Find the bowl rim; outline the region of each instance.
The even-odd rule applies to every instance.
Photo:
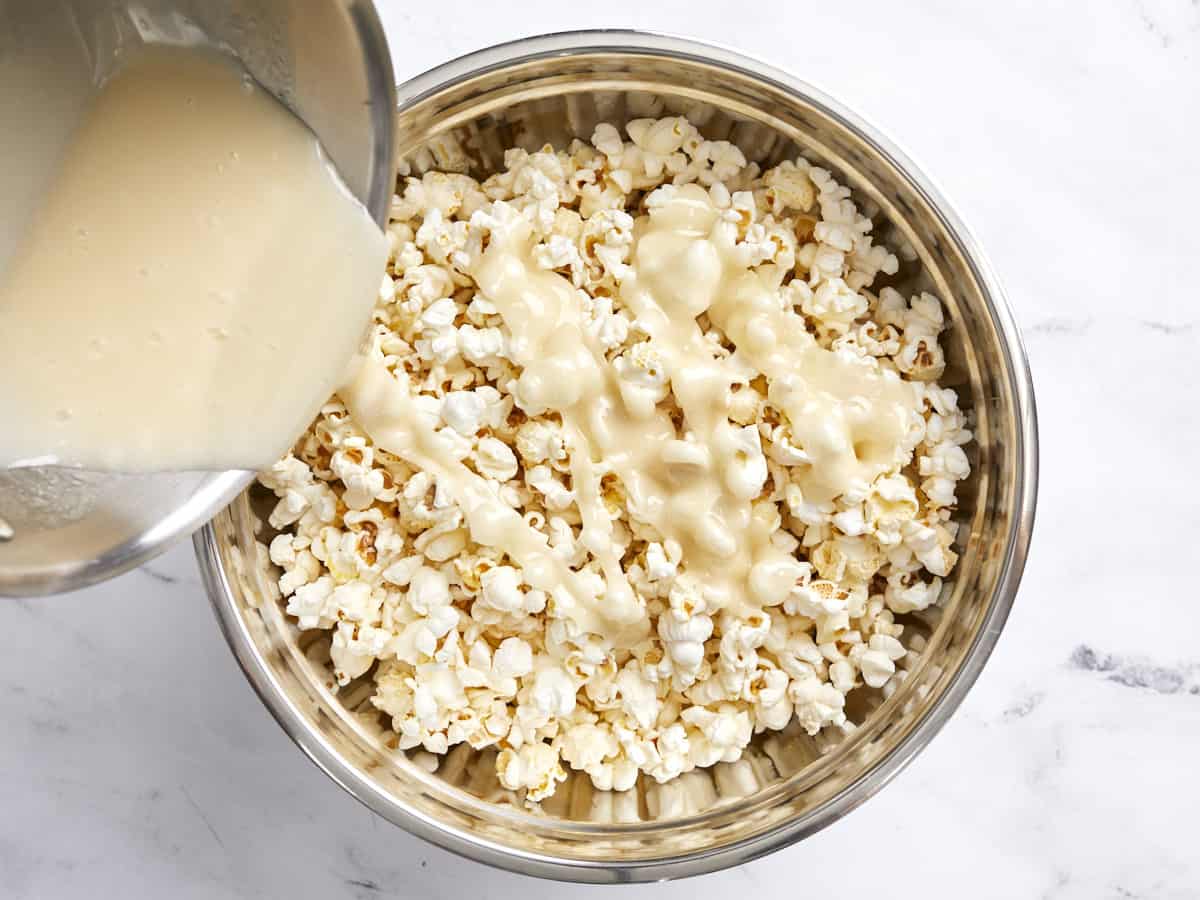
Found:
[[[223,634],[256,693],[284,731],[321,770],[369,809],[419,837],[459,855],[503,869],[544,878],[587,883],[645,882],[692,876],[746,863],[811,835],[838,820],[890,782],[940,730],[961,703],[992,652],[1011,609],[1026,560],[1034,522],[1038,476],[1038,437],[1032,377],[1021,336],[1001,285],[973,235],[935,184],[894,142],[810,83],[737,51],[709,43],[646,30],[596,29],[550,33],[512,40],[468,53],[421,73],[396,87],[399,111],[468,78],[540,59],[605,52],[638,55],[665,55],[725,68],[800,96],[855,133],[903,173],[958,242],[999,335],[1007,377],[1013,393],[1016,468],[1015,509],[995,593],[970,648],[941,695],[891,752],[842,790],[803,816],[726,846],[650,859],[615,861],[583,861],[512,848],[446,826],[402,804],[375,785],[328,744],[287,697],[269,669],[232,602],[232,594],[211,522],[195,535],[194,542],[202,577]]]

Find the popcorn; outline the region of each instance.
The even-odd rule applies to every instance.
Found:
[[[334,617],[330,602],[334,588],[334,581],[328,576],[322,576],[316,580],[295,589],[286,608],[287,613],[297,618],[299,627],[303,630],[324,627],[331,627]]]
[[[768,474],[766,459],[763,453],[759,432],[757,428],[750,425],[729,431],[729,438],[727,451],[729,455],[725,470],[725,482],[731,493],[743,499],[751,499],[757,496],[762,490]]]
[[[580,237],[581,255],[600,281],[606,275],[618,281],[623,280],[630,270],[626,263],[632,246],[634,221],[632,216],[620,209],[601,209],[585,220]]]
[[[867,312],[868,304],[866,298],[851,288],[840,278],[832,278],[821,282],[815,291],[801,301],[801,310],[807,315],[811,316],[821,325],[839,333],[847,332],[855,320]]]
[[[918,335],[910,337],[906,334],[903,340],[900,353],[893,358],[898,369],[913,378],[922,381],[934,381],[944,373],[946,363],[941,349],[934,339],[925,335]]]
[[[554,470],[545,465],[539,465],[526,470],[526,481],[529,487],[541,495],[547,509],[553,511],[559,511],[566,510],[575,503],[575,493],[571,490],[567,489],[564,484],[555,477]]]
[[[828,725],[841,726],[846,722],[844,711],[845,695],[832,684],[822,683],[814,674],[795,678],[789,685],[788,696],[794,705],[796,719],[809,735],[813,735]]]
[[[859,655],[858,660],[864,682],[871,687],[880,688],[884,686],[895,672],[895,665],[891,658],[883,652],[875,649],[869,649]]]
[[[622,709],[637,726],[643,730],[649,730],[656,722],[659,710],[659,704],[654,684],[639,671],[636,662],[625,666],[616,677],[616,686]]]
[[[546,242],[535,247],[533,253],[534,262],[541,268],[550,270],[565,269],[570,271],[573,282],[578,286],[582,284],[584,261],[575,242],[565,235],[551,234]]]
[[[664,158],[679,150],[687,139],[696,131],[687,119],[677,117],[658,119],[635,119],[626,124],[626,129],[633,143],[646,153],[660,158]]]
[[[666,398],[669,388],[669,378],[663,359],[650,342],[644,341],[634,345],[622,355],[613,360],[612,366],[618,377],[622,398],[632,412],[650,410]]]
[[[749,712],[732,704],[721,704],[716,711],[700,706],[692,706],[681,713],[681,719],[695,731],[689,732],[688,750],[690,767],[707,766],[720,762],[733,762],[740,758],[743,749],[749,744],[752,733],[752,722]]]
[[[269,547],[269,557],[272,563],[283,568],[293,568],[297,561],[297,552],[291,535],[282,532],[273,538]]]
[[[798,157],[761,172],[734,143],[701,135],[704,115],[660,117],[662,104],[646,97],[629,105],[640,114],[621,129],[605,122],[566,149],[507,150],[503,169],[481,183],[470,176],[464,147],[442,139],[410,168],[425,174],[402,179],[392,205],[389,264],[379,287],[371,349],[405,380],[430,467],[376,445],[354,420],[348,398],[330,400],[289,455],[259,476],[277,500],[267,519],[277,533],[259,555],[275,566],[284,608],[300,629],[329,631],[329,663],[337,689],[359,679],[373,682],[372,704],[391,721],[398,747],[430,758],[457,745],[494,749],[498,783],[536,805],[576,770],[600,790],[628,791],[643,777],[665,782],[700,767],[740,760],[755,733],[797,724],[810,734],[854,728],[845,711],[851,691],[898,691],[923,638],[905,633],[906,616],[937,605],[955,564],[957,486],[971,474],[969,420],[954,391],[937,385],[947,363],[939,341],[948,324],[941,302],[930,294],[868,289],[878,275],[898,272],[898,258],[872,240],[874,210],[860,208],[833,174]],[[767,314],[792,316],[812,345],[908,391],[892,459],[822,495],[808,476],[845,434],[854,459],[877,452],[861,435],[870,398],[829,399],[851,426],[806,429],[794,401],[826,403],[827,384],[767,378],[754,361],[777,341]],[[582,413],[565,404],[518,402],[545,347],[528,332],[564,327],[613,391]],[[512,304],[485,275],[490,247],[523,246],[529,273],[565,285],[564,308],[532,311],[533,329],[512,329]],[[688,254],[690,278],[664,288],[644,236],[663,216],[687,215],[687,232],[658,253]],[[611,424],[621,416],[643,422],[656,448],[645,473],[620,464],[634,440]],[[495,504],[532,556],[479,539],[480,508]],[[764,329],[733,328],[718,299],[743,294]],[[689,498],[686,520],[676,523],[655,507],[672,491]],[[698,381],[688,356],[722,361],[720,384]],[[459,472],[471,475],[469,492],[455,487]],[[674,319],[673,302],[695,319]],[[722,578],[738,572],[740,593]],[[571,574],[554,587],[555,566]]]
[[[470,324],[464,324],[459,327],[456,333],[456,345],[458,350],[467,361],[476,365],[499,365],[507,356],[507,344],[500,329],[492,327],[479,328]]]
[[[672,663],[671,672],[673,679],[683,687],[691,686],[705,659],[705,642],[713,633],[713,622],[709,616],[701,614],[682,617],[674,613],[660,616],[657,623],[657,633],[663,642],[666,659]]]
[[[492,480],[501,482],[511,480],[518,472],[518,463],[515,455],[510,447],[498,439],[491,437],[485,437],[478,442],[475,451],[475,462],[480,473]]]
[[[335,608],[337,617],[343,621],[354,623],[365,623],[372,620],[372,615],[378,611],[379,601],[375,598],[371,586],[360,581],[338,585],[329,598]]]
[[[341,480],[345,488],[342,497],[343,502],[352,510],[364,510],[385,492],[385,479],[383,471],[373,468],[373,449],[353,438],[332,454],[330,468],[334,475]]]
[[[691,748],[686,727],[682,722],[676,722],[659,731],[657,738],[650,747],[641,752],[650,758],[642,766],[643,770],[661,784],[672,780],[691,768],[689,757]]]
[[[481,429],[484,410],[484,400],[472,391],[454,391],[447,394],[442,402],[441,415],[444,422],[462,436],[469,437],[473,436]]]
[[[367,672],[378,656],[382,654],[392,636],[389,630],[339,621],[331,642],[330,653],[334,671],[338,684],[343,686]]]
[[[492,662],[492,670],[496,678],[503,679],[517,679],[525,677],[533,670],[533,652],[531,646],[522,639],[515,637],[510,637],[503,640],[494,655]]]
[[[522,589],[520,572],[509,566],[498,566],[485,573],[481,580],[481,590],[476,606],[506,614],[518,614],[526,612],[526,592]]]
[[[683,551],[675,541],[667,541],[665,546],[657,542],[650,542],[646,549],[646,570],[649,577],[655,581],[660,581],[674,578],[678,570],[678,564]]]
[[[888,577],[888,585],[885,596],[888,608],[895,613],[900,614],[923,610],[934,604],[940,595],[942,584],[941,578],[935,578],[928,583],[912,579],[902,575]]]
[[[736,176],[746,164],[746,160],[741,150],[727,141],[713,141],[704,143],[697,149],[696,156],[707,160],[711,165],[711,170],[701,172],[699,181],[704,184],[726,181]]]
[[[807,173],[810,167],[806,160],[801,158],[795,161],[785,161],[767,172],[762,179],[764,186],[763,193],[773,213],[778,216],[789,209],[804,212],[811,209],[816,199],[816,191]]]
[[[528,464],[562,461],[567,457],[561,429],[551,422],[535,420],[523,424],[518,430],[515,437],[515,446],[522,459]]]
[[[623,151],[624,147],[619,131],[612,125],[608,123],[599,123],[593,133],[591,141],[596,149],[610,157],[619,158]]]
[[[948,575],[958,556],[949,548],[953,538],[947,530],[939,525],[932,526],[919,521],[910,521],[903,524],[902,533],[904,543],[928,571],[934,575],[941,577]]]
[[[549,666],[536,674],[530,695],[531,707],[547,719],[567,717],[575,710],[577,685],[563,669]]]

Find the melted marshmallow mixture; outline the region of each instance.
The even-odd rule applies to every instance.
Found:
[[[31,210],[27,227],[0,261],[0,417],[0,465],[51,462],[109,470],[262,468],[286,449],[338,383],[362,339],[387,248],[380,229],[338,178],[311,130],[218,51],[148,45],[134,48],[124,63],[89,96],[90,82],[83,82],[78,122],[58,162],[44,167],[43,190],[16,199]],[[30,93],[20,78],[0,86],[0,100]],[[16,151],[51,156],[50,147],[23,140]],[[0,197],[10,197],[13,185],[0,180]],[[50,137],[65,138],[66,125]]]
[[[498,781],[533,803],[551,794],[569,767],[587,772],[597,787],[628,790],[641,772],[662,782],[694,768],[737,759],[756,730],[852,728],[843,711],[846,694],[859,686],[894,691],[910,653],[895,617],[933,604],[952,565],[954,485],[970,471],[961,447],[970,437],[952,391],[940,389],[942,310],[936,298],[866,290],[879,273],[896,272],[897,259],[871,241],[871,226],[829,174],[800,158],[762,174],[727,142],[706,140],[686,119],[629,122],[627,142],[609,125],[563,152],[509,152],[506,171],[480,184],[465,176],[436,173],[406,180],[394,203],[389,271],[376,309],[376,336],[355,371],[290,455],[261,478],[279,497],[269,555],[284,571],[278,585],[300,627],[332,630],[331,664],[340,685],[373,670],[375,706],[390,717],[401,746],[440,754],[456,743],[498,748]]]

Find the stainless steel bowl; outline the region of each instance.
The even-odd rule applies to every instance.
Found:
[[[621,31],[556,34],[494,47],[446,64],[401,86],[398,123],[402,156],[417,167],[458,162],[483,173],[496,167],[506,146],[534,147],[590,133],[594,124],[667,110],[689,110],[710,136],[729,137],[766,164],[802,151],[842,175],[906,262],[897,278],[901,287],[927,287],[945,300],[953,326],[944,339],[952,362],[945,379],[975,416],[974,473],[962,490],[961,562],[940,607],[907,618],[908,634],[921,636],[927,648],[890,699],[868,690],[853,693],[847,707],[859,728],[847,737],[810,739],[793,731],[758,736],[744,760],[685,776],[669,785],[641,784],[624,795],[594,791],[586,777],[572,777],[537,815],[523,809],[496,783],[490,754],[454,748],[433,772],[400,751],[369,705],[369,683],[331,693],[327,636],[299,632],[282,612],[260,540],[269,539],[254,511],[260,495],[245,493],[196,537],[197,555],[222,628],[246,674],[276,719],[318,766],[372,810],[423,838],[482,862],[533,875],[588,882],[644,881],[697,874],[736,865],[812,834],[874,794],[931,739],[961,701],[990,653],[1013,602],[1029,542],[1035,504],[1036,434],[1032,387],[1020,338],[998,284],[970,235],[924,175],[877,132],[806,83],[729,51],[674,38]]]
[[[349,187],[380,223],[385,223],[394,179],[394,76],[384,32],[370,0],[142,0],[130,4],[93,0],[22,0],[0,4],[0,58],[38,67],[39,76],[16,105],[0,105],[0,134],[46,132],[51,142],[32,146],[55,146],[69,135],[70,115],[80,114],[82,103],[69,106],[60,95],[86,97],[86,85],[103,73],[124,43],[214,43],[232,50],[260,83],[295,111],[312,128]],[[177,472],[134,476],[47,467],[0,470],[0,520],[11,528],[0,528],[0,596],[46,594],[80,588],[131,569],[201,526],[253,480],[250,472]],[[0,179],[0,216],[21,222],[33,211],[21,208],[37,196],[27,171],[16,181]],[[10,229],[0,228],[0,271],[8,254],[4,238]]]

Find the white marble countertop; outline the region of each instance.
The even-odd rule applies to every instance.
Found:
[[[1032,358],[1041,417],[1042,486],[1035,544],[1015,610],[994,656],[963,706],[929,748],[880,795],[816,837],[757,863],[690,882],[625,890],[661,900],[752,891],[764,900],[807,894],[844,897],[1171,898],[1200,897],[1196,820],[1200,750],[1200,607],[1188,561],[1196,558],[1200,319],[1195,297],[1200,243],[1193,218],[1200,203],[1200,4],[1195,0],[961,2],[945,0],[773,4],[740,21],[728,2],[612,0],[602,4],[441,2],[428,8],[384,0],[381,6],[401,79],[473,48],[535,32],[621,25],[687,33],[757,54],[823,87],[891,134],[940,184],[978,236],[1005,281]],[[253,696],[218,632],[186,545],[117,581],[76,594],[34,601],[0,601],[0,624],[11,638],[0,662],[0,897],[46,899],[84,896],[199,898],[548,898],[607,890],[563,887],[486,869],[430,847],[367,812],[302,757]]]

